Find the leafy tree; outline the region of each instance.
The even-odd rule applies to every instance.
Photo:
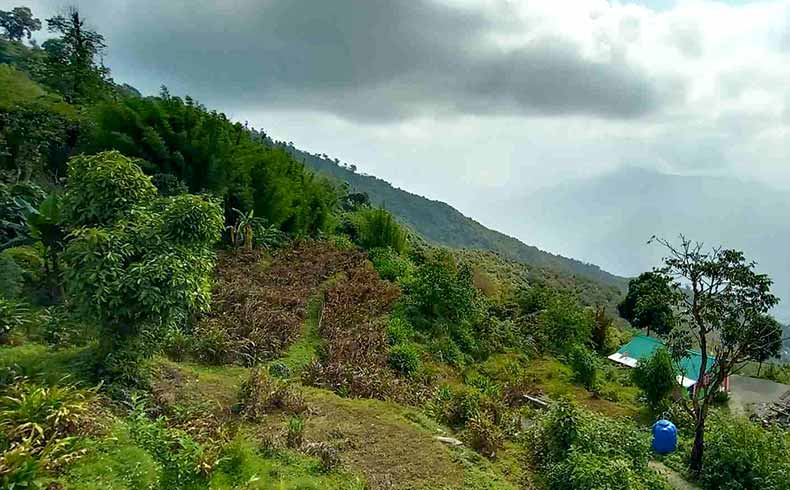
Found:
[[[23,38],[32,39],[32,33],[41,29],[42,25],[40,20],[34,17],[31,11],[28,7],[16,7],[9,11],[0,11],[0,27],[5,31],[4,36],[12,41],[21,41]]]
[[[577,344],[587,345],[591,340],[594,322],[594,317],[591,313],[580,306],[575,298],[566,292],[555,289],[543,284],[538,284],[520,291],[517,301],[521,313],[527,322],[534,323],[537,328],[537,334],[540,338],[540,344],[556,351],[563,351]]]
[[[604,305],[599,305],[595,311],[592,339],[593,344],[598,352],[604,353],[607,349],[607,340],[609,331],[613,324],[613,319],[607,315]]]
[[[757,375],[760,375],[763,363],[770,359],[779,357],[783,347],[783,327],[776,319],[771,316],[766,314],[758,317],[754,323],[754,327],[757,337],[764,339],[761,343],[755,346],[750,354],[752,359],[759,363],[758,371]]]
[[[449,251],[440,249],[416,269],[414,280],[405,287],[411,304],[423,318],[431,320],[445,320],[452,323],[459,323],[471,316],[476,306],[475,302],[476,294],[472,281],[471,269],[465,264],[459,264]]]
[[[632,378],[636,386],[640,388],[646,399],[648,404],[654,412],[658,412],[666,407],[669,398],[677,385],[676,376],[676,371],[673,365],[671,357],[668,351],[664,348],[659,348],[651,357],[638,363],[635,369],[631,372]]]
[[[747,261],[742,251],[718,248],[705,252],[701,243],[693,243],[681,235],[680,245],[676,246],[666,240],[654,239],[668,249],[668,255],[664,260],[664,266],[659,272],[666,281],[681,281],[688,289],[688,294],[675,293],[675,307],[681,317],[679,325],[674,328],[668,344],[674,361],[678,361],[686,355],[688,349],[696,344],[701,354],[701,364],[697,383],[689,400],[682,400],[682,406],[694,422],[695,432],[690,464],[692,470],[700,473],[703,463],[705,423],[715,396],[730,373],[752,360],[771,339],[765,326],[764,315],[780,301],[769,291],[773,281],[766,275],[757,273],[754,262]],[[675,283],[675,289],[679,291],[680,283]]]
[[[46,20],[49,32],[61,35],[59,37],[45,41],[42,46],[47,55],[46,68],[47,68],[46,83],[62,94],[68,102],[80,102],[93,101],[106,95],[110,87],[109,69],[96,63],[96,59],[106,47],[104,36],[87,28],[85,21],[76,8],[69,8],[65,15],[59,15]]]
[[[70,160],[67,188],[64,198],[66,219],[71,227],[71,239],[63,256],[68,265],[66,276],[68,295],[85,315],[93,319],[102,328],[100,359],[107,374],[122,381],[137,382],[137,361],[151,354],[169,327],[184,323],[191,315],[208,309],[210,297],[210,277],[213,267],[212,245],[219,239],[222,227],[221,206],[207,198],[188,194],[156,199],[156,189],[133,161],[115,151],[91,156],[79,156]]]
[[[627,294],[623,301],[618,306],[618,310],[621,316],[630,322],[634,327],[647,330],[647,334],[650,335],[651,329],[661,335],[667,334],[671,329],[674,321],[672,307],[674,292],[669,281],[663,275],[653,272],[645,272],[638,277],[630,281]]]

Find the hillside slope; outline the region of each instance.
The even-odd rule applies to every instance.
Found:
[[[566,275],[570,275],[597,282],[623,290],[627,285],[627,279],[609,273],[592,264],[553,254],[523,243],[517,239],[486,227],[443,202],[431,200],[394,187],[387,182],[375,177],[354,172],[329,159],[298,150],[291,146],[287,146],[290,152],[309,167],[320,173],[348,183],[355,191],[367,193],[373,203],[384,207],[393,213],[403,222],[431,242],[457,248],[474,248],[498,252],[507,258]]]

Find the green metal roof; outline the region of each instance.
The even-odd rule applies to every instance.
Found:
[[[635,336],[631,341],[621,347],[617,352],[622,356],[634,359],[641,360],[651,357],[658,348],[664,345],[662,341],[653,337],[643,336]],[[690,380],[697,381],[702,362],[701,352],[689,350],[687,356],[682,359],[679,364],[681,375]],[[715,357],[709,356],[708,364],[706,367],[706,373],[709,373],[715,363]]]

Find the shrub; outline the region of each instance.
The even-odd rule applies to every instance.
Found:
[[[491,417],[486,414],[478,412],[466,423],[466,434],[471,447],[484,455],[493,458],[504,443],[504,432],[495,422]]]
[[[195,349],[195,338],[189,335],[179,328],[172,328],[164,339],[162,350],[167,357],[172,360],[178,362],[185,360],[193,349]]]
[[[407,321],[399,317],[391,317],[387,327],[387,341],[391,346],[409,341],[414,334],[414,329]]]
[[[357,213],[358,240],[360,245],[364,248],[369,250],[374,248],[389,247],[399,254],[406,250],[407,242],[407,233],[389,212],[380,208],[378,209],[365,209]]]
[[[396,281],[406,279],[411,275],[414,267],[410,260],[391,248],[375,248],[369,251],[369,257],[380,276],[384,279],[392,281]]]
[[[599,360],[595,353],[583,346],[577,345],[570,350],[569,357],[570,365],[574,371],[576,380],[584,385],[587,389],[591,389],[595,386],[600,366]]]
[[[144,378],[131,373],[137,362],[145,359],[157,351],[168,327],[182,324],[193,315],[207,311],[210,299],[210,280],[214,262],[213,244],[219,239],[223,223],[222,208],[208,197],[188,195],[156,199],[156,189],[135,163],[115,151],[90,156],[78,156],[69,160],[67,188],[63,199],[66,221],[71,228],[72,238],[65,251],[67,289],[70,297],[81,312],[101,327],[99,360],[105,375],[133,382]],[[133,348],[134,352],[119,352]]]
[[[0,299],[0,344],[4,344],[9,342],[11,333],[15,330],[27,328],[34,322],[34,317],[29,307],[22,303],[3,299]]]
[[[703,467],[700,479],[706,489],[739,490],[755,489],[766,490],[787,490],[790,486],[790,434],[780,430],[767,430],[743,419],[731,419],[723,417],[713,419],[706,440]]]
[[[631,374],[633,382],[641,390],[651,409],[655,412],[665,411],[669,404],[670,397],[677,384],[675,372],[669,352],[663,347],[655,352],[649,359],[639,362]]]
[[[418,371],[421,365],[419,353],[412,344],[399,344],[394,346],[390,347],[388,355],[388,363],[393,369],[400,373],[408,376],[412,375]]]
[[[192,338],[192,353],[197,360],[203,363],[213,365],[219,365],[228,361],[232,355],[234,345],[229,333],[219,321],[208,320],[199,323],[195,328]]]
[[[289,448],[298,448],[302,445],[304,437],[305,423],[303,418],[299,416],[293,416],[287,421],[286,436],[286,443]]]
[[[24,280],[22,268],[18,265],[14,259],[5,253],[0,253],[0,299],[12,300],[18,298],[22,290]]]
[[[308,454],[318,458],[322,471],[329,472],[337,468],[341,464],[340,453],[337,448],[326,442],[319,442],[317,443],[307,443],[303,449]]]
[[[24,487],[23,482],[32,482],[40,470],[51,471],[80,457],[85,452],[77,448],[77,436],[90,434],[96,428],[95,415],[96,390],[83,390],[70,385],[48,387],[39,385],[26,380],[18,380],[6,388],[0,400],[0,430],[3,452],[0,456],[0,482],[5,484],[4,488],[14,488],[11,483]]]
[[[279,379],[272,378],[262,368],[256,368],[251,371],[249,375],[242,383],[240,388],[238,408],[243,417],[249,420],[258,420],[271,411],[276,409],[295,414],[300,414],[306,411],[307,407],[303,395],[293,386]]]
[[[162,417],[152,420],[146,414],[144,404],[138,399],[132,399],[133,408],[127,419],[129,424],[130,432],[136,443],[146,450],[164,467],[164,471],[161,483],[161,488],[184,489],[193,488],[203,483],[206,477],[215,467],[219,461],[219,446],[206,447],[196,441],[183,429],[168,426],[168,418]]]
[[[531,452],[532,461],[545,478],[549,490],[606,490],[614,488],[626,488],[652,490],[664,490],[670,488],[659,476],[647,467],[650,454],[649,434],[639,431],[630,421],[621,421],[582,411],[569,399],[562,399],[553,405],[529,434],[530,439],[528,446]]]
[[[76,226],[87,225],[107,225],[114,222],[138,204],[150,202],[156,197],[157,191],[150,178],[145,175],[134,161],[117,152],[106,152],[89,156],[83,155],[70,159],[68,166],[67,190],[63,203],[66,222]]]
[[[291,377],[293,373],[291,369],[288,365],[281,361],[273,361],[269,366],[268,371],[270,375],[276,378],[283,379],[287,379]]]
[[[9,248],[3,251],[0,255],[11,258],[22,270],[24,281],[30,284],[34,284],[38,282],[42,279],[44,268],[44,261],[40,252],[34,246],[21,246]]]

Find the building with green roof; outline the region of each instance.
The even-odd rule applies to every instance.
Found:
[[[615,353],[607,357],[611,360],[622,365],[634,368],[640,360],[649,359],[664,343],[660,340],[652,337],[639,335],[634,337],[631,341],[624,345]],[[697,383],[702,362],[702,357],[699,351],[689,350],[686,357],[681,360],[678,366],[680,372],[677,377],[678,382],[683,386],[692,390]],[[706,375],[709,374],[715,365],[716,359],[711,356],[706,367]],[[723,388],[727,390],[729,383],[725,380]]]

